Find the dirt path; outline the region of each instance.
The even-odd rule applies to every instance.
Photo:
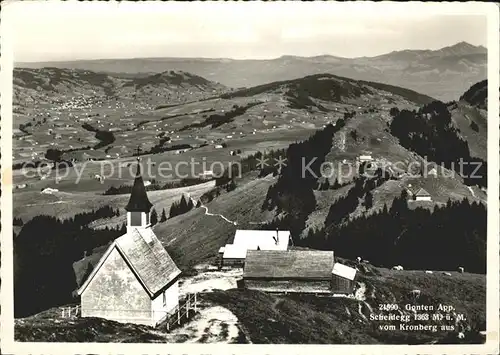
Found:
[[[246,336],[240,329],[238,318],[227,308],[202,301],[198,305],[198,314],[184,326],[173,330],[167,335],[169,341],[183,343],[251,343]],[[182,280],[180,284],[180,296],[190,293],[194,293],[211,292],[215,290],[225,290],[237,287],[237,281],[242,275],[242,269],[235,269],[224,271],[214,270],[210,270],[209,265],[198,265],[199,274]]]
[[[51,205],[65,203],[71,203],[71,201],[65,201],[61,200],[59,201],[52,202],[48,202],[37,204],[29,204],[23,206],[25,207],[40,206]]]
[[[341,152],[345,151],[345,147],[346,139],[345,132],[342,132],[341,135],[341,140],[340,146],[339,148]]]
[[[486,203],[487,203],[487,201],[477,196],[472,188],[473,187],[468,186],[467,187],[471,193],[472,197],[476,198]]]
[[[467,186],[467,187],[471,193],[474,198],[476,198],[475,192],[473,190],[470,186]]]
[[[362,282],[360,282],[360,284],[359,288],[356,289],[354,296],[356,300],[361,301],[365,301],[366,299],[366,294],[365,296],[366,289],[366,285]]]
[[[214,290],[225,290],[235,288],[237,287],[237,281],[242,275],[242,269],[232,269],[234,270],[221,271],[202,272],[195,276],[181,280],[180,289],[180,296],[190,293],[210,292]]]
[[[186,327],[173,330],[168,336],[175,338],[175,342],[188,343],[235,343],[240,337],[240,330],[238,326],[238,318],[229,310],[220,306],[205,306],[206,308],[201,309],[194,319],[190,321]]]
[[[205,210],[205,215],[210,216],[217,216],[230,223],[234,225],[237,225],[237,223],[236,221],[232,221],[228,219],[224,216],[221,214],[215,214],[208,212],[208,207],[201,205],[200,207],[204,208]]]
[[[202,204],[201,203],[200,207],[205,209],[205,215],[210,216],[214,216],[219,217],[231,224],[236,225],[237,225],[237,223],[236,221],[232,221],[227,218],[221,214],[214,214],[209,212],[208,207]],[[188,194],[187,193],[189,199],[190,198],[194,206],[196,206],[198,202],[192,197]]]
[[[373,313],[373,309],[370,304],[366,301],[367,297],[366,296],[366,285],[362,282],[360,282],[359,288],[355,290],[354,298],[359,301],[358,307],[358,311],[361,316],[365,319],[367,319],[365,314],[363,312],[363,305],[365,305],[368,310],[370,314]]]

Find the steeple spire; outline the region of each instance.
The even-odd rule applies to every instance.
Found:
[[[138,155],[137,160],[137,166],[135,178],[136,176],[136,178],[141,177],[141,171],[140,158]],[[140,149],[139,147],[138,149]]]
[[[140,161],[138,156],[136,175],[132,189],[130,198],[128,203],[125,209],[129,212],[141,212],[148,213],[153,205],[149,200],[147,196],[146,190],[144,184],[141,174],[141,166]]]

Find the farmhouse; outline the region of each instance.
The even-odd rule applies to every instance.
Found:
[[[359,161],[362,162],[371,162],[373,159],[371,155],[360,155],[358,158]]]
[[[205,179],[212,178],[214,177],[214,172],[211,170],[207,170],[203,171],[203,172],[200,177],[203,178],[207,178]]]
[[[290,243],[290,231],[256,230],[237,230],[232,244],[227,244],[219,250],[219,266],[241,267],[244,265],[246,256],[248,250],[287,250]]]
[[[164,320],[179,305],[179,277],[181,272],[152,230],[150,220],[150,210],[152,205],[148,198],[138,165],[137,172],[129,202],[125,208],[127,212],[127,232],[111,244],[89,276],[77,292],[81,297],[81,317],[99,317],[121,322],[125,322],[155,326]]]
[[[354,289],[354,282],[357,270],[339,263],[335,263],[334,251],[306,250],[274,250],[268,251],[248,250],[243,273],[243,287],[268,292],[331,294],[351,294]]]
[[[432,197],[431,196],[425,189],[421,188],[415,193],[414,194],[414,200],[417,201],[432,201]]]

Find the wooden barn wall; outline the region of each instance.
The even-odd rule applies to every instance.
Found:
[[[332,275],[331,286],[332,292],[343,293],[351,293],[353,289],[353,281],[334,275]]]
[[[135,276],[125,263],[118,251],[115,248],[110,254],[107,259],[81,296],[81,311],[83,317],[99,317],[122,322],[127,322],[150,325],[152,324],[152,307],[150,298]]]
[[[330,292],[330,281],[328,280],[319,281],[313,280],[264,280],[244,279],[243,284],[245,288],[254,289],[270,292]]]
[[[241,267],[244,265],[245,259],[237,259],[227,258],[222,260],[222,266],[226,266]]]

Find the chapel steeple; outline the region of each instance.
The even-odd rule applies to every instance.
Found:
[[[153,205],[149,200],[147,194],[141,174],[141,167],[139,159],[137,157],[137,167],[136,174],[129,201],[125,208],[127,212],[127,229],[132,228],[146,228],[150,226],[150,211]]]

